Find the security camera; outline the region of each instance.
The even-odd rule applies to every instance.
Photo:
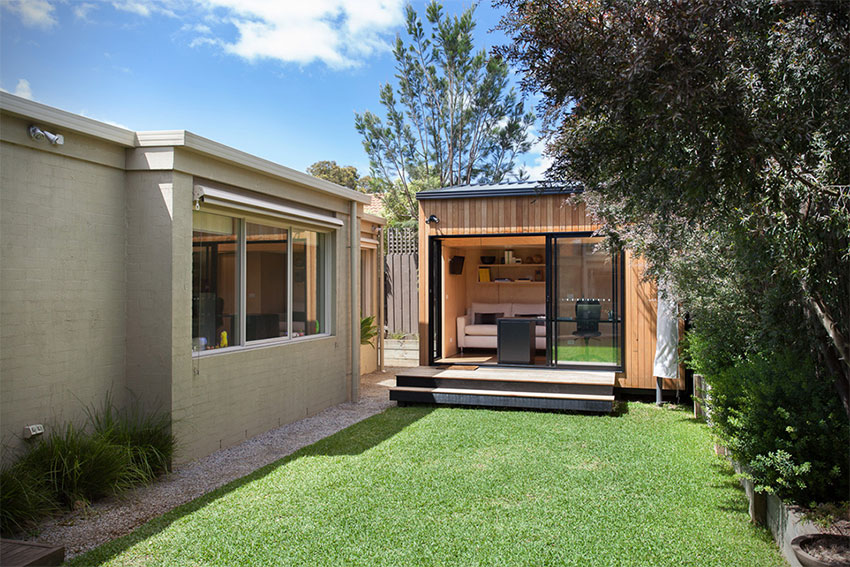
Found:
[[[29,134],[32,139],[36,141],[40,141],[44,139],[44,134],[42,130],[36,126],[29,126]]]
[[[53,134],[49,132],[43,131],[44,135],[52,145],[64,145],[64,136],[60,134]]]
[[[58,134],[54,134],[43,130],[35,125],[29,126],[29,134],[32,139],[36,141],[40,141],[46,139],[53,145],[64,145],[64,136]]]

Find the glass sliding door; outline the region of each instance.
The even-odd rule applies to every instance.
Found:
[[[621,257],[597,248],[603,238],[596,237],[552,236],[548,247],[551,278],[549,292],[549,363],[554,366],[622,368],[622,274]]]

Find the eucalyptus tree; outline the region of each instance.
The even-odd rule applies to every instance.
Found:
[[[459,16],[446,16],[440,3],[432,2],[426,8],[428,31],[413,7],[406,7],[406,40],[398,36],[394,47],[396,84],[381,85],[379,96],[385,114],[383,118],[369,111],[356,115],[355,125],[362,138],[374,175],[389,185],[390,200],[399,203],[401,216],[416,218],[416,206],[413,194],[416,189],[480,182],[498,182],[512,176],[520,178],[525,174],[516,170],[515,158],[530,149],[529,130],[534,120],[533,114],[526,111],[523,101],[511,86],[509,66],[501,57],[488,55],[485,49],[475,50],[473,34],[475,28],[474,5]]]

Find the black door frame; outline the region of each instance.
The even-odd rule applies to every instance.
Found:
[[[558,365],[556,358],[556,346],[557,326],[559,322],[567,322],[568,318],[558,317],[559,298],[557,296],[558,284],[557,239],[588,238],[593,236],[593,232],[585,231],[583,232],[568,232],[546,233],[546,266],[547,282],[546,287],[547,366],[551,368],[570,370],[605,370],[619,372],[623,372],[625,368],[625,354],[624,344],[620,345],[620,330],[625,328],[625,298],[624,294],[625,282],[625,254],[621,252],[612,255],[612,307],[615,317],[613,328],[613,341],[619,355],[619,362],[615,365],[586,365],[570,364]]]
[[[614,312],[619,314],[619,325],[615,325],[614,338],[615,346],[619,346],[620,362],[618,366],[604,365],[557,365],[555,360],[557,323],[557,250],[555,243],[558,238],[587,238],[593,236],[593,231],[566,232],[509,233],[491,234],[433,235],[428,235],[428,263],[427,268],[429,277],[428,298],[428,366],[435,365],[437,359],[442,358],[442,241],[458,238],[537,237],[545,237],[545,269],[546,279],[545,292],[546,314],[546,362],[544,366],[536,365],[494,365],[504,366],[553,369],[558,370],[602,370],[621,372],[625,370],[625,353],[624,345],[619,345],[619,329],[625,329],[625,253],[615,253],[612,272],[614,296],[612,300]]]

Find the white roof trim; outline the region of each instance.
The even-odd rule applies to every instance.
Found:
[[[271,198],[262,196],[254,196],[239,192],[196,184],[193,191],[194,200],[203,202],[210,205],[214,205],[282,219],[298,223],[332,229],[337,229],[344,226],[344,221],[334,217],[300,209],[286,205]]]
[[[43,123],[107,140],[126,147],[136,147],[136,136],[134,132],[52,107],[0,91],[0,109],[11,114],[17,115],[37,123]]]
[[[369,195],[309,175],[183,130],[135,132],[101,122],[0,91],[0,109],[5,113],[17,115],[34,122],[70,130],[116,143],[127,148],[140,147],[182,147],[242,167],[255,170],[293,183],[349,201],[355,201],[367,205],[372,202]]]
[[[242,166],[250,168],[285,179],[294,183],[348,200],[352,200],[367,204],[371,203],[371,196],[301,172],[214,141],[184,130],[169,130],[167,131],[152,131],[136,133],[139,147],[179,146]]]

